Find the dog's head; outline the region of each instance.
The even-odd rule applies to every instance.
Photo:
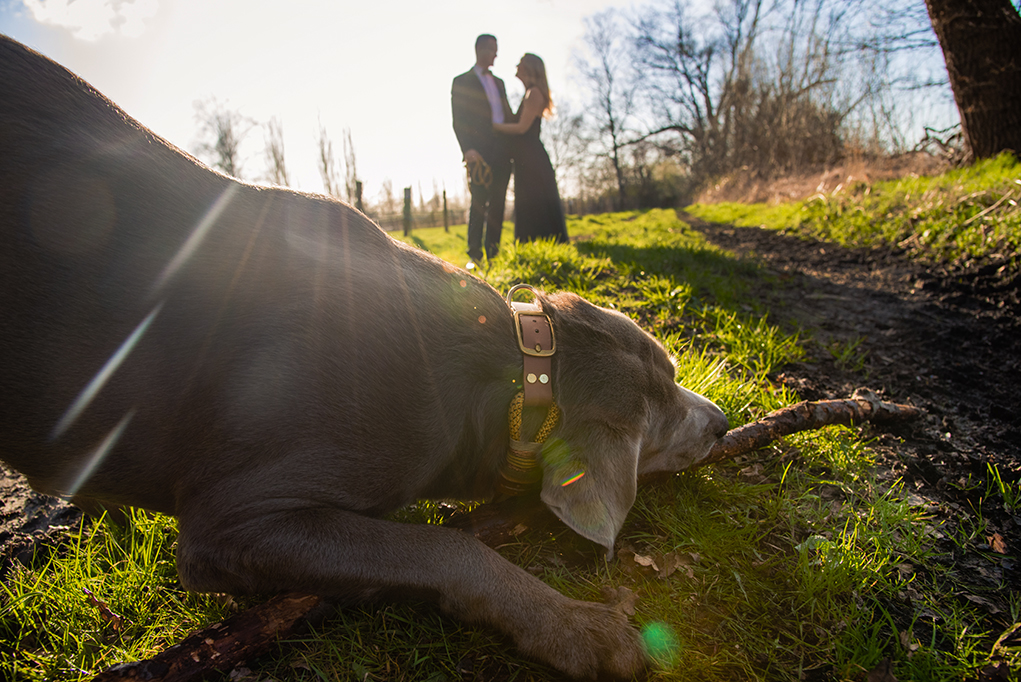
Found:
[[[624,315],[592,305],[574,294],[559,294],[542,300],[542,308],[551,316],[557,340],[554,374],[554,391],[563,416],[560,428],[543,450],[542,499],[573,531],[612,550],[616,536],[635,500],[638,475],[680,471],[704,458],[717,440],[726,432],[729,423],[721,410],[709,400],[674,383],[676,370],[663,346]]]

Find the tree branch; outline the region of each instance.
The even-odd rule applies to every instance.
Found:
[[[319,596],[292,593],[277,596],[264,603],[243,611],[230,618],[193,633],[178,644],[163,651],[151,659],[121,664],[111,667],[93,678],[93,682],[147,681],[152,682],[189,682],[200,679],[211,671],[227,673],[242,663],[269,651],[278,640],[287,636],[303,624],[311,611],[324,600]]]

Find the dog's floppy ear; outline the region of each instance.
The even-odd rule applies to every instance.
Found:
[[[623,436],[601,424],[590,423],[570,429],[562,437],[551,440],[542,451],[543,477],[541,499],[565,524],[579,534],[607,548],[608,556],[612,555],[615,539],[636,497],[639,454],[639,442],[637,438]]]

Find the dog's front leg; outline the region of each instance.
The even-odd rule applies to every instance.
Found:
[[[638,633],[622,613],[606,605],[569,599],[465,533],[440,527],[387,522],[332,508],[308,507],[251,515],[240,512],[212,517],[202,513],[181,515],[177,561],[182,583],[192,590],[240,593],[269,593],[293,589],[348,600],[363,600],[371,597],[409,595],[432,598],[449,614],[469,622],[484,623],[510,635],[521,652],[579,678],[609,677],[629,678],[645,669],[646,659]]]

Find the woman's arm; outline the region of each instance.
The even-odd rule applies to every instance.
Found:
[[[526,91],[520,111],[519,120],[515,123],[492,124],[495,131],[507,134],[523,134],[529,129],[536,118],[541,115],[543,109],[545,104],[542,94],[535,88],[531,88]]]

